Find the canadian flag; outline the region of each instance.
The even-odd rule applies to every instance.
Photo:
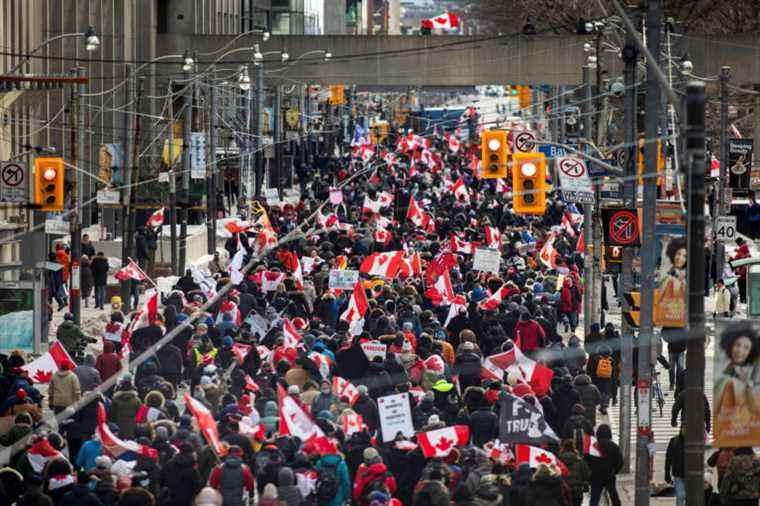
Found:
[[[254,225],[250,222],[241,220],[237,218],[233,218],[224,225],[224,226],[227,231],[234,235],[235,234],[244,233]]]
[[[317,211],[316,218],[317,222],[322,228],[329,229],[335,226],[339,223],[339,218],[335,213],[331,213],[324,216],[320,211]]]
[[[581,230],[579,234],[578,239],[576,246],[576,252],[582,254],[586,253],[585,252],[585,243],[583,230]]]
[[[485,225],[485,231],[486,243],[489,248],[498,250],[501,249],[502,242],[501,241],[501,234],[498,228]]]
[[[475,250],[479,243],[475,242],[470,242],[460,239],[452,233],[450,236],[451,251],[455,253],[474,254]]]
[[[506,295],[510,288],[504,284],[488,298],[479,303],[479,308],[487,311],[491,311],[497,309]]]
[[[308,354],[308,358],[318,367],[319,372],[323,379],[329,379],[332,364],[332,360],[327,356],[323,354],[316,352],[312,352]]]
[[[342,314],[340,318],[342,320],[350,323],[362,320],[369,306],[361,279],[355,285],[346,310]]]
[[[295,261],[295,267],[292,274],[295,282],[295,286],[297,290],[303,290],[303,269],[301,263],[298,258],[299,257],[294,257]]]
[[[115,278],[122,281],[126,281],[130,279],[133,279],[137,281],[142,281],[147,278],[144,273],[134,261],[130,260],[127,265],[118,270],[114,275]]]
[[[455,135],[450,135],[449,133],[448,138],[448,148],[452,153],[456,153],[460,150],[461,144],[459,140]]]
[[[496,193],[502,194],[508,192],[509,190],[509,186],[501,179],[497,179],[496,182]]]
[[[458,425],[426,432],[421,432],[417,434],[417,440],[424,456],[428,458],[448,456],[454,448],[464,446],[469,442],[470,431],[468,426],[464,425]]]
[[[575,222],[572,215],[569,210],[566,209],[564,213],[563,212],[563,217],[561,222],[561,226],[567,233],[568,237],[576,237],[576,231],[574,227]]]
[[[361,431],[367,427],[363,420],[362,416],[354,412],[349,411],[340,416],[339,420],[341,428],[346,436],[348,436]]]
[[[601,458],[602,454],[598,441],[595,437],[589,434],[584,434],[583,445],[583,454]]]
[[[416,225],[424,230],[428,233],[432,233],[435,229],[432,219],[430,215],[426,213],[420,208],[415,199],[411,196],[409,203],[408,209],[406,217]]]
[[[382,228],[378,228],[374,233],[374,238],[375,242],[382,244],[388,244],[392,239],[392,233]]]
[[[373,146],[369,145],[364,145],[357,148],[356,147],[354,155],[359,158],[365,163],[369,162],[374,155],[375,151]]]
[[[156,319],[158,312],[158,292],[154,289],[150,289],[144,293],[147,298],[144,305],[133,318],[130,324],[129,330],[130,336],[138,329],[147,327]]]
[[[290,319],[285,318],[283,321],[283,325],[282,329],[284,337],[284,346],[287,348],[296,348],[301,341],[302,338],[295,327]]]
[[[48,461],[58,458],[64,458],[63,454],[54,448],[52,446],[48,440],[43,438],[29,448],[26,453],[27,459],[35,473],[42,473],[43,470]]]
[[[255,393],[260,391],[260,388],[256,382],[252,379],[250,375],[246,374],[244,375],[245,389],[248,391],[253,392]]]
[[[433,260],[429,262],[425,272],[424,278],[426,285],[434,284],[438,277],[451,268],[458,266],[458,257],[449,251],[441,251]]]
[[[149,422],[153,422],[159,419],[162,414],[161,410],[159,409],[142,404],[139,408],[135,416],[135,422],[139,424]]]
[[[20,368],[26,372],[29,378],[36,383],[48,383],[52,378],[53,374],[59,370],[65,364],[69,364],[69,368],[73,370],[75,366],[73,361],[65,349],[59,341],[54,341],[49,347],[48,351],[35,360]]]
[[[164,214],[165,208],[160,208],[150,215],[147,221],[147,226],[151,228],[157,228],[161,226],[164,222]]]
[[[359,397],[359,392],[355,385],[353,385],[350,381],[334,375],[332,385],[333,394],[339,397],[346,397],[352,406]]]
[[[465,183],[463,178],[461,178],[449,188],[453,193],[457,201],[470,203],[470,197],[468,189]]]
[[[280,425],[279,429],[280,435],[290,435],[299,438],[302,442],[306,442],[313,438],[318,438],[325,437],[324,433],[314,422],[309,415],[299,403],[291,396],[286,394],[280,396]]]
[[[436,29],[451,29],[459,27],[459,18],[455,13],[445,12],[444,14],[431,18],[422,20],[421,25],[423,28]]]
[[[438,277],[435,284],[426,290],[425,294],[431,301],[434,306],[446,306],[452,304],[456,296],[455,296],[448,269],[442,275]]]
[[[238,285],[243,281],[244,277],[243,273],[242,273],[244,258],[246,251],[239,243],[238,248],[229,265],[227,269],[230,275],[230,279],[233,285]]]
[[[550,233],[541,249],[539,253],[539,258],[544,265],[551,269],[555,269],[557,265],[556,262],[558,254],[554,246],[555,237],[554,233]]]
[[[719,177],[720,175],[720,161],[713,155],[711,156],[710,169],[710,177],[715,178]]]
[[[362,212],[367,213],[375,213],[375,214],[379,213],[382,207],[382,202],[379,200],[373,200],[366,194],[363,203]]]
[[[483,446],[489,457],[492,459],[502,463],[507,463],[515,459],[515,457],[509,445],[503,444],[498,440],[499,439],[485,443]]]
[[[398,274],[400,277],[405,278],[414,276],[422,274],[422,264],[421,257],[419,252],[415,252],[409,257],[404,257],[399,267]]]
[[[403,252],[402,250],[379,253],[372,253],[365,258],[360,267],[360,272],[373,276],[378,276],[390,279],[395,277],[403,257]]]
[[[106,413],[105,406],[99,402],[97,409],[98,424],[96,428],[99,439],[104,450],[115,458],[127,452],[132,452],[154,460],[158,460],[158,451],[146,445],[141,444],[131,440],[122,440],[113,434],[109,428],[106,419]]]
[[[483,369],[480,371],[487,377],[494,379],[502,380],[504,372],[515,374],[522,381],[529,384],[538,397],[544,395],[549,391],[554,373],[551,369],[525,356],[517,346],[513,346],[512,348],[504,352],[494,355],[488,357],[483,360]]]
[[[191,397],[187,391],[184,395],[185,405],[193,415],[200,431],[208,443],[219,457],[226,454],[226,448],[222,446],[219,436],[217,424],[211,412],[199,401]]]
[[[568,469],[553,453],[533,446],[521,444],[515,445],[515,456],[517,465],[527,463],[532,468],[536,468],[543,464],[549,466],[554,465],[561,471],[563,476],[568,475]]]
[[[261,270],[255,273],[251,276],[252,280],[259,285],[264,292],[275,291],[285,278],[285,273],[282,272]]]

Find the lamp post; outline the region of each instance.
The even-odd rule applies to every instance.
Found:
[[[96,35],[94,27],[90,26],[85,32],[75,32],[62,34],[49,38],[37,46],[24,56],[24,58],[11,69],[7,74],[13,74],[22,68],[25,64],[29,62],[32,56],[49,44],[58,40],[74,37],[85,37],[85,51],[90,52],[95,51],[100,45],[99,37]]]

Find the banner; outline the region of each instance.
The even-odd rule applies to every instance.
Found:
[[[661,257],[654,297],[654,325],[665,327],[684,327],[686,318],[686,301],[687,287],[686,283],[687,263],[686,237],[664,236],[661,243]]]
[[[383,442],[388,442],[394,440],[399,431],[405,436],[410,437],[415,434],[412,417],[410,400],[408,392],[391,395],[377,398],[378,411],[381,430],[381,434]]]
[[[557,442],[560,440],[546,422],[542,413],[536,408],[522,399],[511,395],[507,395],[500,401],[499,434],[498,439],[503,443],[519,443],[533,445],[542,445],[552,440]]]
[[[713,447],[750,447],[760,445],[760,335],[757,328],[748,319],[729,323],[718,333],[719,338],[716,343],[714,357],[714,386],[713,405],[714,421],[713,426],[714,440]]]
[[[733,189],[748,190],[750,187],[750,179],[753,151],[753,139],[728,139],[728,161],[729,187]]]
[[[360,344],[361,347],[370,362],[377,357],[379,357],[384,361],[386,357],[387,351],[387,345],[382,343],[378,341],[371,341],[367,342],[364,342]]]

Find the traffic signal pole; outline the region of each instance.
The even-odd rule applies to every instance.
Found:
[[[729,158],[728,153],[729,152],[727,131],[728,127],[728,85],[730,78],[730,67],[723,66],[719,75],[720,83],[720,169],[717,188],[717,193],[713,199],[714,205],[712,210],[713,226],[713,236],[715,236],[717,229],[717,217],[723,215],[726,207],[730,207],[730,198],[725,194],[729,176],[728,171]],[[714,252],[716,256],[715,265],[716,265],[715,280],[719,279],[723,277],[723,269],[725,261],[725,245],[716,238]]]
[[[129,231],[129,223],[132,210],[132,194],[133,150],[134,138],[133,122],[134,118],[133,111],[134,92],[135,86],[132,65],[127,63],[125,70],[126,90],[124,118],[124,170],[121,217],[122,249],[121,260],[122,266],[126,266],[131,256],[131,237]],[[131,280],[127,279],[120,282],[120,294],[125,312],[129,312],[130,304],[130,290]]]
[[[688,337],[686,354],[685,423],[686,448],[685,469],[686,503],[692,506],[702,506],[704,502],[704,375],[705,366],[704,257],[705,219],[704,213],[705,195],[705,85],[698,81],[692,81],[687,85],[686,104],[686,150],[688,166],[688,194],[689,198],[688,217]]]
[[[583,293],[584,325],[584,336],[589,336],[591,324],[594,323],[593,306],[593,288],[594,284],[593,273],[593,250],[594,246],[593,235],[593,205],[587,204],[583,204],[583,211],[584,218],[583,225],[583,231],[585,247],[584,258],[584,289]],[[582,69],[582,77],[584,89],[584,99],[582,103],[584,136],[588,140],[592,139],[591,133],[592,129],[592,116],[591,112],[592,104],[591,100],[592,96],[591,73],[592,69],[589,65],[584,65]]]
[[[208,254],[214,254],[216,250],[216,234],[217,214],[216,201],[217,203],[216,176],[217,171],[216,156],[217,133],[216,114],[217,109],[216,98],[216,88],[212,82],[209,88],[209,99],[210,103],[209,116],[209,150],[207,154],[206,179],[207,189],[207,250]],[[250,168],[251,161],[249,156],[248,164]]]
[[[178,276],[184,276],[186,267],[187,255],[187,231],[190,202],[190,192],[191,148],[190,144],[193,115],[193,93],[194,87],[192,80],[194,77],[194,72],[185,72],[185,90],[184,97],[185,111],[184,109],[182,164],[183,169],[182,176],[182,201],[180,235],[179,244],[179,255]]]
[[[85,131],[83,96],[86,90],[86,85],[80,83],[75,86],[74,91],[75,129],[75,142],[73,148],[73,166],[77,167],[73,174],[74,188],[71,205],[72,211],[70,219],[71,273],[70,308],[76,325],[81,325],[81,270],[80,266],[82,253],[81,247],[82,227],[82,209],[84,189],[85,141]],[[76,77],[85,77],[85,68],[76,68]]]
[[[638,426],[636,471],[635,482],[635,506],[647,506],[650,502],[650,463],[649,444],[651,440],[651,389],[654,298],[654,286],[656,271],[656,249],[652,243],[641,249],[642,267],[638,364]],[[645,136],[646,142],[644,150],[645,159],[643,181],[642,237],[650,239],[655,237],[655,224],[657,193],[657,168],[658,156],[656,139],[659,133],[659,113],[661,105],[661,94],[660,85],[656,75],[657,62],[647,58]],[[661,0],[649,0],[646,18],[646,39],[649,52],[654,55],[660,55],[662,20],[662,9]]]

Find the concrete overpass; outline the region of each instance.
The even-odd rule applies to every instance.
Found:
[[[485,38],[454,36],[274,36],[260,46],[263,53],[286,49],[292,61],[286,75],[288,79],[318,83],[338,83],[362,85],[469,86],[484,84],[581,84],[581,67],[587,58],[582,46],[590,37],[574,35],[534,37],[516,36]],[[732,66],[732,82],[741,84],[760,83],[760,35],[752,34],[727,37],[691,35],[684,36],[678,44],[689,54],[696,74],[704,76],[717,75],[722,65]],[[157,39],[157,55],[182,53],[186,49],[206,53],[217,50],[233,40],[234,36],[217,36],[174,34],[158,34]],[[604,53],[602,57],[613,76],[622,74],[622,62],[612,53]],[[250,61],[253,53],[237,52],[222,61],[230,66]],[[317,49],[329,50],[333,56],[332,62],[323,62],[317,53],[295,63],[298,56]],[[262,40],[259,35],[245,35],[228,47],[249,47]],[[271,71],[282,67],[276,55],[266,58],[266,68]],[[220,52],[213,56],[199,56],[198,61],[205,64],[224,53]]]

